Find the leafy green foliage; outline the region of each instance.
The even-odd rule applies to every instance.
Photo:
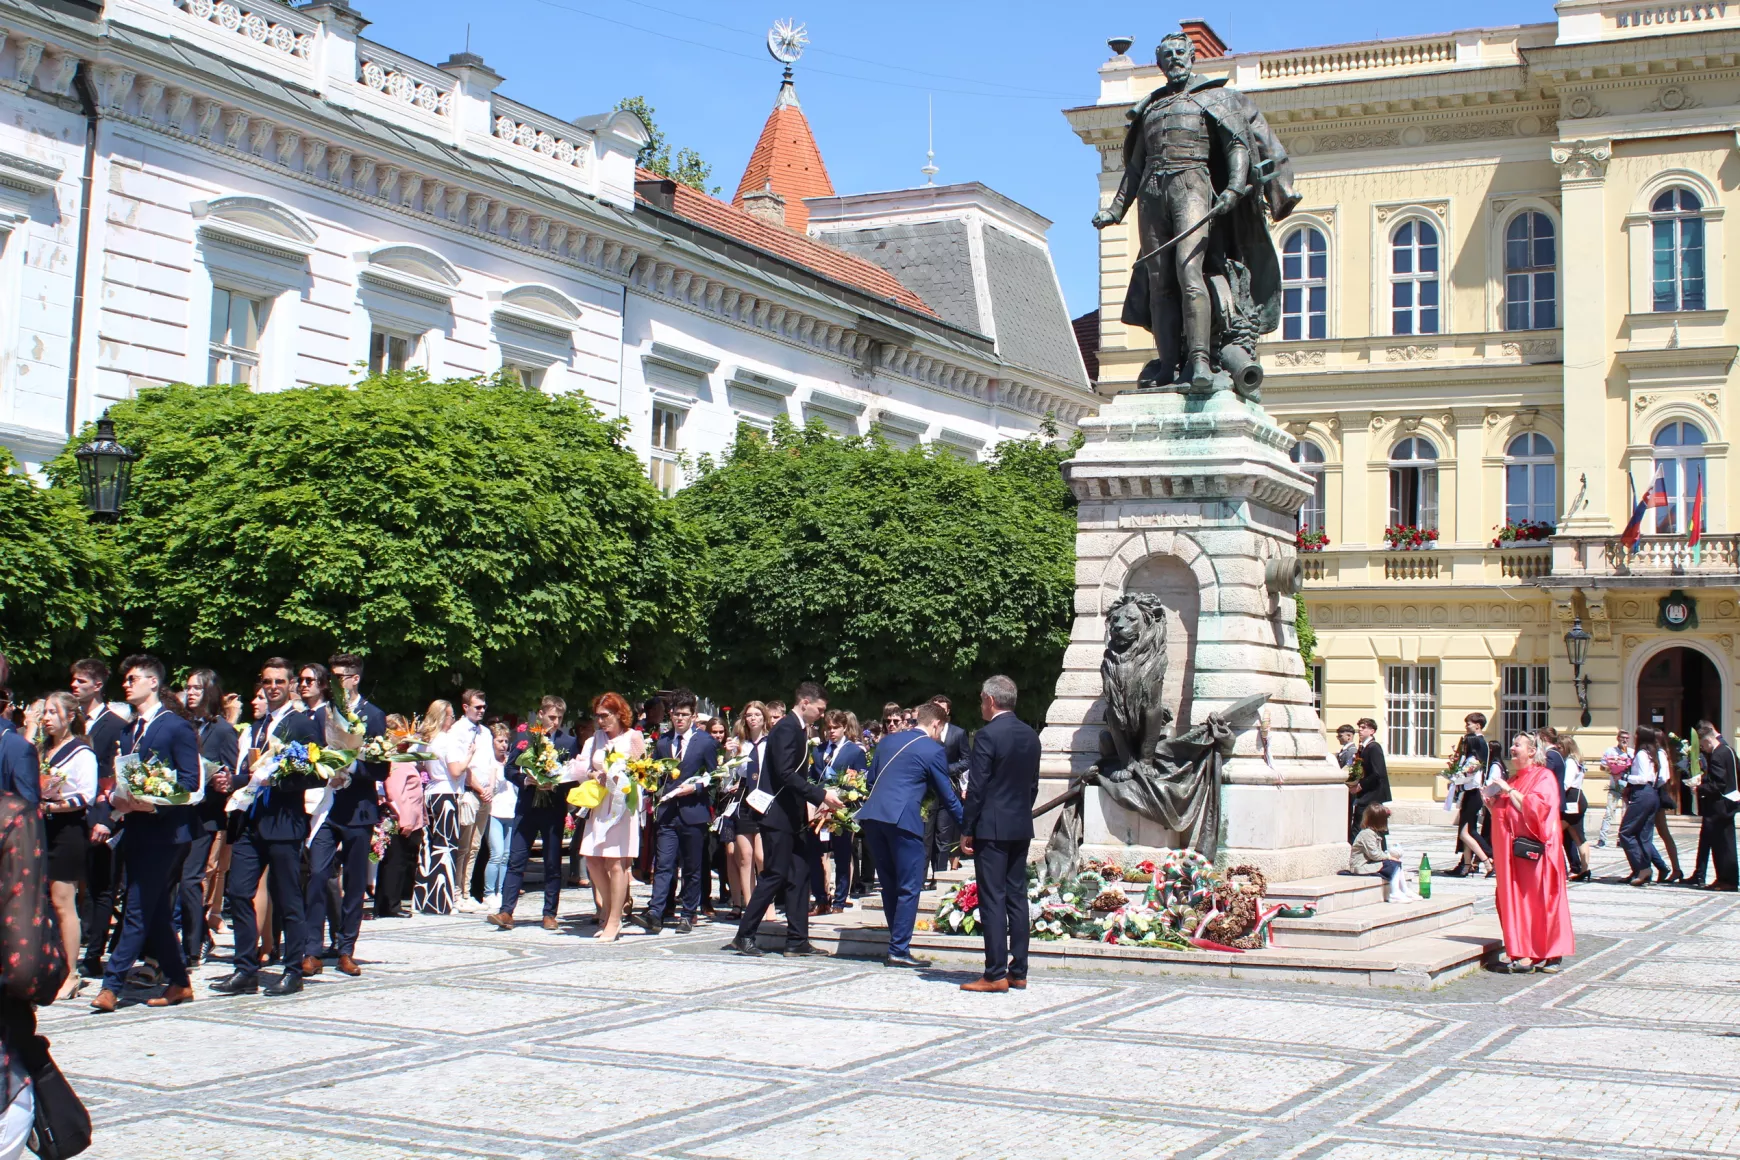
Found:
[[[389,705],[408,707],[481,683],[502,709],[523,708],[538,694],[594,692],[608,682],[643,686],[671,665],[690,599],[687,538],[631,451],[621,446],[621,424],[606,421],[582,398],[529,392],[508,380],[432,382],[420,374],[393,374],[349,386],[318,386],[265,394],[230,386],[152,388],[110,410],[122,440],[142,453],[117,544],[128,571],[122,637],[179,665],[210,663],[240,681],[268,654],[307,660],[344,648],[369,658],[365,687]],[[57,481],[73,478],[70,455],[50,468]]]
[[[814,677],[827,683],[835,703],[874,710],[887,698],[908,704],[942,691],[954,697],[957,723],[976,722],[977,684],[992,673],[1008,673],[1023,690],[1019,710],[1031,720],[1041,717],[1052,698],[1073,611],[1075,504],[1058,468],[1074,449],[1036,439],[1002,444],[988,464],[970,464],[940,450],[899,450],[874,437],[835,439],[817,425],[801,431],[782,420],[770,438],[744,427],[721,465],[702,463],[700,476],[675,502],[706,542],[701,641],[684,659],[691,684],[730,704],[751,696],[787,695],[797,681]]]
[[[1314,662],[1316,655],[1316,633],[1310,622],[1304,593],[1295,593],[1296,620],[1295,624],[1299,652],[1307,668]]]
[[[113,553],[90,522],[76,486],[69,489],[42,489],[18,472],[10,453],[0,448],[0,647],[12,665],[14,686],[22,692],[48,684],[63,685],[66,662],[88,655],[105,653],[112,645],[108,630],[116,573]]]
[[[708,185],[711,175],[711,166],[695,151],[686,147],[675,152],[654,119],[655,111],[642,95],[620,99],[614,108],[633,112],[639,116],[649,129],[649,139],[637,154],[636,163],[640,167],[705,193],[718,194],[721,187]]]

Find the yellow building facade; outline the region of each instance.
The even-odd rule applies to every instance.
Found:
[[[1315,677],[1327,723],[1379,720],[1397,798],[1425,803],[1444,794],[1440,772],[1471,710],[1492,718],[1489,735],[1550,723],[1577,736],[1584,755],[1600,755],[1618,726],[1654,723],[1682,734],[1702,716],[1732,731],[1740,622],[1740,556],[1733,533],[1740,481],[1729,468],[1726,433],[1740,332],[1726,302],[1740,302],[1740,259],[1725,255],[1725,210],[1740,182],[1740,3],[1658,5],[1566,0],[1546,23],[1268,53],[1219,55],[1214,33],[1196,25],[1199,74],[1226,79],[1255,98],[1292,157],[1302,202],[1273,232],[1284,263],[1283,326],[1261,344],[1264,406],[1300,440],[1294,457],[1319,483],[1302,519],[1308,610],[1318,636]],[[1129,390],[1153,348],[1145,332],[1118,323],[1137,243],[1134,213],[1101,233],[1100,392]],[[1065,113],[1079,136],[1101,154],[1100,205],[1118,188],[1126,110],[1162,82],[1149,45],[1101,66],[1099,102]],[[1653,491],[1667,503],[1647,508],[1635,547],[1619,541],[1638,500]],[[1587,664],[1574,673],[1564,638],[1576,621],[1590,634]]]

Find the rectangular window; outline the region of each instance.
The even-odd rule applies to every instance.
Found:
[[[655,405],[652,410],[652,436],[649,469],[650,478],[664,495],[673,494],[680,484],[680,471],[678,461],[679,439],[684,413],[678,409]]]
[[[1437,739],[1438,693],[1438,675],[1435,666],[1425,665],[1386,665],[1385,751],[1394,756],[1430,757],[1435,755]]]
[[[376,375],[404,370],[412,358],[415,344],[412,338],[375,330],[371,335],[369,363],[369,375]]]
[[[1494,739],[1495,751],[1508,752],[1510,740],[1521,732],[1537,732],[1548,724],[1548,667],[1544,665],[1504,665],[1501,670],[1500,735]]]
[[[1321,720],[1323,709],[1323,697],[1325,677],[1325,665],[1321,662],[1314,662],[1310,667],[1309,676],[1314,710]]]
[[[256,384],[259,362],[258,348],[266,310],[265,301],[214,286],[211,306],[208,378],[211,383]]]
[[[515,364],[509,364],[507,368],[519,385],[529,390],[536,390],[540,388],[544,374],[544,369]]]

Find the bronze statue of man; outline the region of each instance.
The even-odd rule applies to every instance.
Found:
[[[1220,80],[1199,78],[1193,73],[1194,45],[1183,31],[1164,37],[1155,54],[1167,81],[1132,109],[1124,148],[1125,174],[1111,205],[1093,215],[1096,229],[1121,221],[1133,201],[1139,204],[1140,255],[1133,268],[1121,320],[1151,331],[1159,355],[1141,370],[1139,386],[1207,391],[1233,387],[1255,399],[1263,376],[1253,350],[1258,335],[1275,330],[1280,318],[1280,266],[1265,218],[1282,221],[1298,203],[1287,155],[1252,100]]]

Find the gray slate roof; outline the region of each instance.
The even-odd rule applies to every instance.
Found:
[[[1009,362],[1074,382],[1084,388],[1088,385],[1069,316],[1047,252],[989,224],[984,228],[984,246],[998,354]]]
[[[945,320],[979,333],[988,333],[988,321],[980,317],[974,283],[967,223],[958,219],[821,233],[821,240],[883,267],[926,302]]]

